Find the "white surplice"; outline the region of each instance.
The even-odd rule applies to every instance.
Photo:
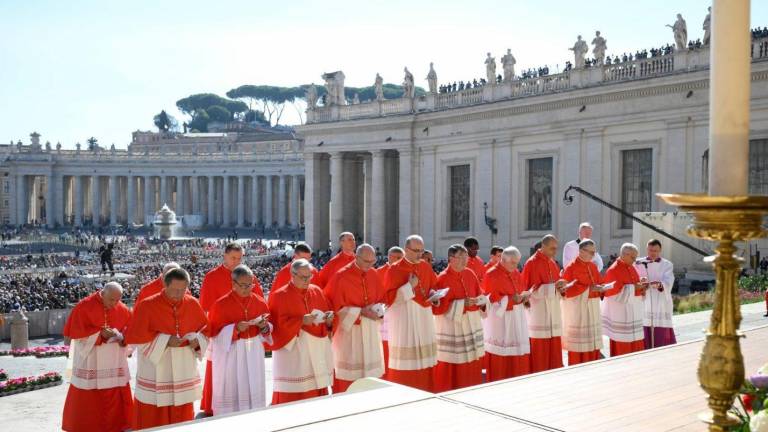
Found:
[[[537,289],[533,290],[529,300],[530,306],[527,311],[527,318],[530,336],[532,338],[547,339],[562,336],[562,327],[560,303],[554,282],[550,284],[542,284]]]
[[[518,356],[530,354],[530,346],[529,333],[523,305],[517,305],[511,310],[506,310],[511,296],[503,296],[500,301],[490,305],[489,311],[483,321],[484,347],[486,352],[500,356]]]
[[[616,295],[605,298],[602,307],[603,318],[602,323],[605,334],[612,340],[619,342],[632,342],[644,339],[643,323],[642,319],[643,313],[643,301],[641,296],[635,296],[635,284],[627,284],[622,287],[620,292]]]
[[[100,333],[97,332],[87,338],[71,339],[70,348],[65,377],[69,379],[72,385],[83,390],[104,389],[122,387],[128,383],[130,376],[127,358],[130,351],[127,347],[120,346],[117,340],[99,345],[95,345]]]
[[[208,339],[200,333],[192,333],[184,336],[185,339],[196,339],[201,347],[198,352],[188,346],[178,347],[167,347],[171,335],[159,333],[151,343],[137,345],[138,362],[135,393],[136,399],[145,404],[161,407],[166,406],[179,406],[199,400],[202,396],[201,379],[199,374],[197,362],[201,359],[201,352],[207,351]]]
[[[669,328],[673,327],[672,317],[673,313],[673,307],[672,290],[675,278],[673,271],[673,264],[669,261],[662,258],[660,262],[652,262],[647,264],[647,270],[645,264],[635,264],[635,267],[640,277],[647,277],[650,282],[661,282],[664,290],[660,293],[657,289],[649,288],[646,292],[644,303],[643,325],[648,326]]]
[[[600,298],[589,298],[589,290],[587,289],[579,295],[570,298],[565,297],[561,300],[563,321],[563,332],[562,345],[563,349],[572,352],[589,352],[601,349],[603,347],[601,325]]]
[[[437,346],[435,332],[435,322],[431,307],[424,307],[412,300],[415,296],[410,284],[406,283],[398,289],[395,300],[386,313],[389,314],[388,325],[389,368],[399,370],[419,370],[429,368],[437,364]]]
[[[232,341],[235,324],[229,324],[223,328],[219,334],[212,341],[211,359],[213,370],[212,408],[214,415],[218,415],[257,408],[266,407],[265,366],[263,341],[271,342],[271,337],[260,336]]]
[[[481,314],[480,310],[464,312],[465,299],[458,299],[453,301],[448,311],[444,314],[435,316],[437,343],[437,359],[443,362],[455,364],[469,363],[482,358],[485,352],[483,330]]]
[[[300,329],[298,335],[282,348],[273,352],[273,368],[274,392],[300,393],[325,388],[331,385],[333,372],[333,358],[330,340],[326,337],[316,337]]]
[[[384,361],[380,330],[381,324],[380,320],[373,320],[361,316],[361,308],[348,306],[339,310],[339,324],[333,336],[332,344],[336,378],[348,381],[354,381],[361,378],[370,377],[380,378],[384,373]],[[353,324],[360,318],[359,324]]]

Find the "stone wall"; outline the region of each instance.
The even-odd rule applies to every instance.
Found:
[[[29,321],[29,339],[47,336],[58,336],[62,335],[64,325],[72,309],[55,309],[51,310],[26,312],[26,315]],[[7,341],[10,337],[10,328],[13,314],[5,314],[5,324],[0,327],[0,341]]]

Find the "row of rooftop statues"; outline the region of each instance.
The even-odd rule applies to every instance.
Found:
[[[566,62],[566,70],[583,68],[589,66],[601,66],[606,63],[607,40],[602,36],[600,31],[596,31],[595,36],[591,42],[593,59],[585,59],[590,49],[587,43],[580,34],[573,46],[568,48],[574,55],[574,63]],[[517,61],[509,48],[501,58],[501,65],[503,69],[503,75],[497,75],[496,68],[496,58],[488,52],[485,60],[486,77],[480,80],[480,86],[489,83],[506,83],[515,80],[515,66]],[[322,101],[324,106],[347,104],[344,89],[344,74],[340,71],[322,74],[326,91]],[[687,25],[681,14],[677,14],[676,22],[666,26],[672,29],[676,50],[685,50],[688,45]],[[413,99],[415,95],[415,87],[414,76],[405,66],[403,82],[403,98]],[[443,85],[438,89],[438,76],[431,62],[426,78],[428,85],[428,92],[434,94],[444,91]],[[306,99],[310,110],[317,106],[318,98],[317,89],[313,83],[307,88]],[[702,24],[703,31],[703,44],[708,45],[710,40],[711,6]],[[383,79],[378,72],[374,82],[375,97],[378,102],[384,100]],[[352,99],[353,104],[359,103],[359,99],[356,94]],[[468,81],[466,89],[474,87]],[[451,84],[444,88],[451,89]]]

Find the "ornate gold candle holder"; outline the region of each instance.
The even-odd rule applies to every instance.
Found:
[[[700,418],[709,424],[709,431],[726,431],[739,424],[739,419],[728,413],[745,378],[744,362],[738,338],[743,337],[738,331],[741,320],[738,280],[742,259],[734,255],[737,250],[733,242],[759,238],[767,234],[763,221],[768,209],[768,196],[712,196],[701,194],[656,194],[667,203],[676,206],[682,211],[691,213],[694,221],[687,228],[688,236],[716,241],[715,255],[705,258],[705,262],[712,262],[716,277],[715,300],[705,344],[698,367],[698,376],[701,387],[708,393],[708,402],[711,412],[702,414]]]

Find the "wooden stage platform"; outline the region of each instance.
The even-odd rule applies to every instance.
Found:
[[[663,348],[435,395],[377,380],[371,383],[372,389],[223,417],[206,419],[179,425],[185,431],[271,431],[275,430],[372,432],[377,431],[463,431],[467,432],[506,431],[703,431],[706,426],[697,419],[697,414],[706,410],[705,394],[698,385],[696,371],[704,340],[700,340]],[[768,360],[768,325],[745,332],[742,344],[747,373],[754,371]]]

